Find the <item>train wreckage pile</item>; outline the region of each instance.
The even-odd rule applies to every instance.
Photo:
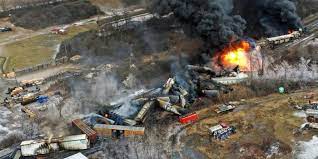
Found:
[[[32,156],[47,155],[62,150],[80,151],[98,147],[100,138],[119,138],[146,134],[143,123],[147,122],[147,117],[151,116],[151,110],[155,107],[161,108],[178,116],[180,124],[188,124],[196,121],[200,118],[195,112],[191,112],[191,105],[200,97],[218,97],[220,94],[229,92],[233,90],[229,86],[216,81],[215,79],[219,77],[236,78],[241,74],[238,67],[231,71],[224,71],[218,73],[207,67],[188,65],[184,74],[169,79],[162,87],[151,89],[147,91],[139,91],[128,97],[131,106],[138,107],[139,111],[132,117],[126,118],[115,113],[115,110],[121,107],[126,101],[121,101],[113,103],[109,105],[104,104],[100,104],[99,110],[86,115],[83,118],[72,120],[73,127],[77,128],[78,135],[53,138],[53,136],[49,136],[43,139],[24,141],[17,147],[16,146],[10,154],[19,154],[23,156]],[[34,107],[34,101],[39,105],[49,105],[51,101],[50,98],[61,96],[61,92],[56,92],[48,94],[44,94],[40,87],[43,83],[38,80],[22,82],[19,87],[9,88],[7,92],[8,96],[2,104],[7,107],[18,107],[31,118],[37,118],[42,111],[46,111],[47,107],[38,106]],[[236,80],[241,82],[241,79]]]

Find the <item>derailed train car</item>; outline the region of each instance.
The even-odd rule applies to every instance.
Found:
[[[97,139],[97,133],[87,125],[81,120],[79,119],[74,120],[72,121],[72,125],[77,127],[80,131],[81,129],[81,132],[87,135],[89,140],[90,140],[91,143],[95,143]]]
[[[82,135],[65,136],[67,137],[58,138],[54,138],[50,140],[34,140],[24,141],[20,144],[22,156],[34,156],[47,154],[61,149],[70,150],[85,150],[90,148],[90,142],[86,134],[80,134]]]
[[[145,128],[143,127],[124,126],[120,125],[109,125],[101,124],[97,124],[94,126],[94,130],[101,136],[108,137],[122,137],[120,136],[127,137],[132,136],[139,135],[143,136],[145,133]]]
[[[269,46],[273,48],[274,47],[281,44],[290,42],[301,37],[303,33],[303,30],[301,29],[297,30],[299,31],[294,31],[289,34],[284,35],[280,36],[272,37],[270,38],[266,38],[266,42]]]

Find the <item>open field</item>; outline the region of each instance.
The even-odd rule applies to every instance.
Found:
[[[279,158],[292,158],[292,152],[297,141],[309,140],[317,131],[313,130],[307,131],[302,134],[295,134],[296,131],[304,121],[304,119],[293,114],[298,111],[289,105],[289,99],[290,97],[297,102],[302,103],[309,102],[303,98],[306,92],[315,91],[313,92],[318,93],[318,89],[304,90],[289,94],[282,95],[278,94],[274,94],[267,96],[258,98],[248,99],[233,112],[227,114],[221,115],[215,113],[216,106],[212,105],[209,107],[198,111],[201,120],[190,127],[186,128],[187,136],[182,139],[186,143],[190,138],[194,138],[200,136],[200,140],[197,140],[189,145],[185,144],[191,147],[211,158],[233,158],[235,156],[238,158],[245,158],[258,156],[260,158],[266,158],[265,154],[271,144],[278,142],[280,146],[280,152],[282,156],[275,156]],[[215,125],[221,121],[236,126],[238,132],[225,141],[216,141],[209,135],[208,128]]]
[[[7,44],[2,47],[3,56],[9,56],[10,58],[6,71],[9,71],[13,69],[20,69],[26,67],[35,66],[33,65],[39,64],[50,61],[54,56],[56,52],[57,48],[62,41],[71,38],[81,32],[87,31],[97,27],[96,24],[89,24],[82,26],[72,26],[66,30],[68,30],[67,35],[57,35],[49,33],[32,37],[19,41]]]

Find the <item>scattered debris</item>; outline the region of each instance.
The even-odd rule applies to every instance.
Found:
[[[306,129],[311,128],[318,129],[318,109],[307,109],[305,113],[306,113],[306,120],[307,122],[301,125],[301,126],[299,130],[299,132],[301,132]]]
[[[313,99],[315,97],[315,93],[311,92],[307,93],[304,97],[304,99]]]
[[[219,124],[210,128],[209,129],[210,132],[213,137],[218,140],[224,140],[226,139],[231,135],[235,133],[236,133],[236,128],[232,126],[229,126],[223,123]]]
[[[37,98],[37,102],[41,104],[46,103],[48,100],[48,96],[45,96],[41,95],[43,96],[38,96]]]
[[[25,113],[30,117],[28,118],[35,119],[39,117],[39,113],[34,110],[30,109],[29,107],[25,106],[26,107],[22,107],[21,110],[21,111]]]
[[[82,58],[82,56],[78,55],[76,55],[72,57],[71,56],[70,61],[73,63],[78,63]]]
[[[0,27],[0,32],[9,32],[13,31],[12,28],[8,27],[2,27],[1,29]]]
[[[60,28],[54,28],[50,31],[54,34],[65,35],[67,34],[66,28],[64,27]]]
[[[221,104],[223,105],[219,105],[217,109],[214,111],[219,114],[221,113],[225,113],[233,110],[236,108],[234,105],[226,104]]]
[[[14,72],[7,72],[9,73],[4,73],[3,75],[3,79],[4,78],[12,79],[16,77],[16,73]]]
[[[298,106],[297,108],[302,110],[306,110],[305,111],[309,109],[318,110],[318,103],[309,101],[309,103],[307,104],[301,105],[303,106]]]

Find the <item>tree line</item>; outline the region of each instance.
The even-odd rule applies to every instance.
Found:
[[[0,0],[0,10],[2,11],[6,11],[16,9],[29,7],[33,6],[46,5],[52,3],[60,2],[64,1],[68,1],[66,0]]]

